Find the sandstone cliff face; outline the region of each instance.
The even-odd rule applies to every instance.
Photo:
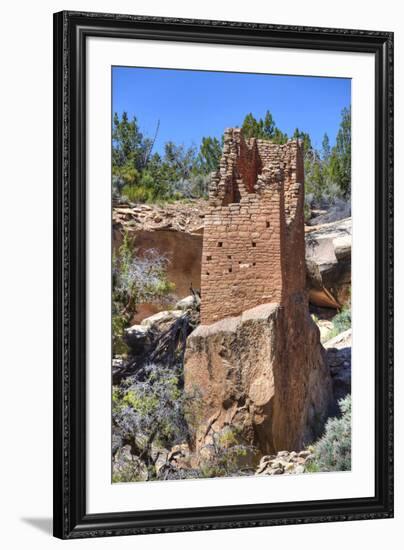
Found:
[[[168,259],[167,272],[167,276],[168,280],[174,283],[175,287],[173,292],[179,299],[189,295],[191,286],[196,289],[200,288],[201,276],[200,264],[201,250],[201,236],[197,234],[164,230],[158,231],[140,231],[136,232],[135,245],[140,256],[152,248],[160,254]],[[150,310],[144,307],[140,307],[137,315],[132,322],[138,322],[149,315],[158,311],[158,309]]]
[[[145,205],[114,207],[113,212],[113,246],[116,250],[121,244],[124,231],[134,238],[134,244],[140,257],[152,249],[168,260],[167,271],[167,279],[174,284],[174,293],[177,298],[189,296],[191,284],[194,289],[199,289],[201,285],[201,266],[203,223],[204,213],[206,209],[206,201],[200,200],[185,204],[179,203],[162,207]],[[161,306],[150,303],[140,303],[137,308],[137,312],[130,322],[139,323],[144,319],[162,310]]]
[[[260,305],[244,312],[238,317],[227,318],[210,325],[201,325],[188,337],[185,358],[185,389],[191,393],[197,387],[202,394],[204,417],[197,431],[194,443],[197,454],[203,448],[212,433],[219,432],[228,425],[237,426],[240,430],[244,441],[257,447],[261,453],[266,454],[285,449],[301,449],[318,435],[333,405],[333,398],[330,376],[324,360],[324,351],[319,341],[319,331],[308,314],[307,305],[299,296],[295,302],[281,306],[277,303]]]

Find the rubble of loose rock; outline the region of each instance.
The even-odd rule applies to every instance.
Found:
[[[257,475],[269,475],[292,474],[300,474],[305,472],[305,467],[308,462],[314,458],[313,450],[310,446],[307,450],[303,450],[299,452],[293,451],[281,451],[275,454],[263,456],[255,473]]]
[[[116,204],[113,208],[113,224],[114,228],[120,227],[130,232],[134,232],[139,230],[148,231],[169,230],[182,232],[197,233],[203,231],[203,222],[208,203],[202,199],[194,200],[191,199],[185,202],[179,201],[171,204],[167,203],[162,206],[156,205],[138,204],[134,205],[130,204]]]

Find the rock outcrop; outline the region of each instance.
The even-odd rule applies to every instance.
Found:
[[[351,274],[352,218],[347,218],[331,223],[327,223],[317,226],[306,228],[305,238],[306,242],[306,264],[310,301],[316,306],[338,308],[346,303],[350,299]]]
[[[199,325],[188,338],[185,359],[185,371],[186,391],[193,392],[197,387],[201,393],[205,420],[198,429],[195,444],[196,451],[202,448],[211,432],[218,432],[228,425],[235,425],[240,428],[243,441],[258,448],[264,455],[282,449],[302,449],[320,434],[325,420],[333,407],[333,397],[329,373],[324,360],[324,351],[319,341],[319,331],[308,313],[306,303],[294,304],[294,317],[287,315],[284,308],[278,304],[265,304],[246,311],[239,317],[227,318],[210,325]]]
[[[207,201],[202,199],[190,199],[185,202],[180,201],[162,206],[154,204],[141,204],[115,203],[113,206],[113,230],[119,233],[122,227],[129,232],[146,231],[169,231],[184,232],[192,234],[199,233],[203,231],[204,218],[208,205]]]

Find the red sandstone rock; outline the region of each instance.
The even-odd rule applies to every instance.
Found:
[[[324,361],[324,351],[319,341],[319,331],[308,313],[306,304],[300,303],[283,307],[278,304],[265,304],[246,311],[241,316],[227,318],[210,325],[201,325],[188,337],[185,358],[185,389],[191,393],[198,389],[203,405],[203,420],[197,430],[195,445],[197,451],[201,449],[212,431],[217,432],[229,424],[241,428],[243,440],[257,447],[262,453],[266,454],[285,449],[301,449],[317,437],[333,403],[330,375]],[[294,315],[288,314],[292,307]]]

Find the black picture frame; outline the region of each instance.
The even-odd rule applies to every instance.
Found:
[[[338,29],[125,15],[72,12],[66,11],[54,14],[54,536],[65,539],[106,536],[308,523],[393,517],[393,32]],[[86,38],[90,36],[254,46],[371,53],[375,55],[375,279],[375,497],[369,498],[223,506],[97,514],[87,514],[86,509],[86,169],[86,107],[85,102]]]

